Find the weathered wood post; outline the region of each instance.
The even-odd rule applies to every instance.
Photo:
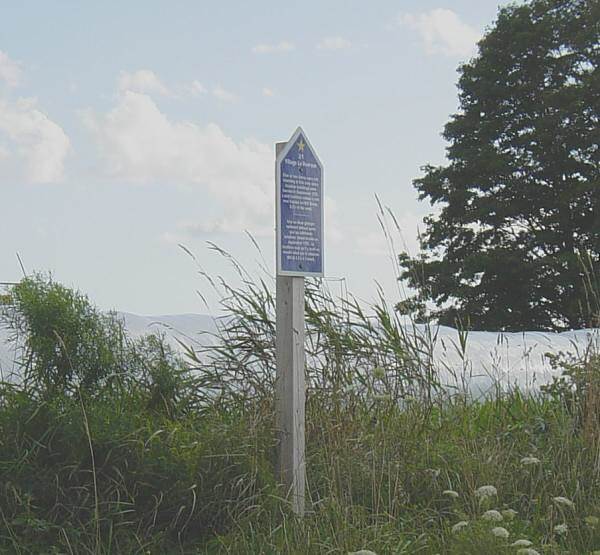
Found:
[[[276,143],[276,223],[277,233],[276,318],[276,399],[278,444],[278,476],[285,489],[294,513],[303,517],[305,509],[306,468],[305,455],[305,310],[305,276],[323,276],[323,170],[320,162],[302,130],[298,128],[287,143]]]

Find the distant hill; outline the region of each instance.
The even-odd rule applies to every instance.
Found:
[[[215,320],[212,316],[192,313],[175,315],[142,316],[130,313],[118,313],[124,319],[126,327],[132,336],[138,337],[148,333],[164,333],[174,346],[179,346],[174,337],[186,344],[198,344],[205,345],[211,342],[210,334],[216,331]]]

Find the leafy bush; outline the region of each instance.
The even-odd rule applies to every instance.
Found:
[[[11,290],[11,301],[2,314],[23,354],[21,380],[0,384],[0,510],[4,527],[0,527],[0,550],[43,552],[49,545],[78,552],[141,552],[151,548],[163,553],[167,545],[184,544],[191,535],[195,541],[227,530],[239,515],[255,506],[257,497],[274,485],[268,461],[272,450],[269,433],[255,425],[251,412],[218,411],[205,404],[199,409],[195,378],[160,336],[151,335],[135,341],[128,337],[120,320],[114,314],[102,315],[85,296],[40,275],[23,280]]]
[[[123,325],[114,314],[103,314],[93,307],[85,295],[67,288],[40,275],[24,279],[12,288],[10,293],[11,303],[2,309],[2,314],[13,333],[13,338],[22,349],[22,377],[27,386],[46,397],[73,391],[77,387],[90,391],[109,376],[121,372],[125,366],[123,358],[127,351],[124,346],[125,336]]]

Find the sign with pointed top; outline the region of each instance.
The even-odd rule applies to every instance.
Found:
[[[276,159],[276,179],[277,249],[277,275],[322,277],[324,273],[324,254],[323,241],[324,221],[323,166],[302,128],[298,127]]]

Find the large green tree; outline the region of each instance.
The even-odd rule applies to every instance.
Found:
[[[452,325],[459,321],[475,329],[502,330],[561,330],[589,325],[590,288],[586,284],[590,274],[600,275],[600,206],[599,149],[600,77],[598,67],[600,52],[600,0],[534,0],[500,9],[496,22],[479,43],[477,56],[459,68],[459,109],[445,126],[443,136],[449,143],[445,167],[424,166],[424,176],[413,181],[421,199],[427,199],[438,209],[425,220],[425,230],[421,237],[422,254],[415,258],[401,254],[402,277],[418,292],[418,301],[434,303],[440,323]]]

